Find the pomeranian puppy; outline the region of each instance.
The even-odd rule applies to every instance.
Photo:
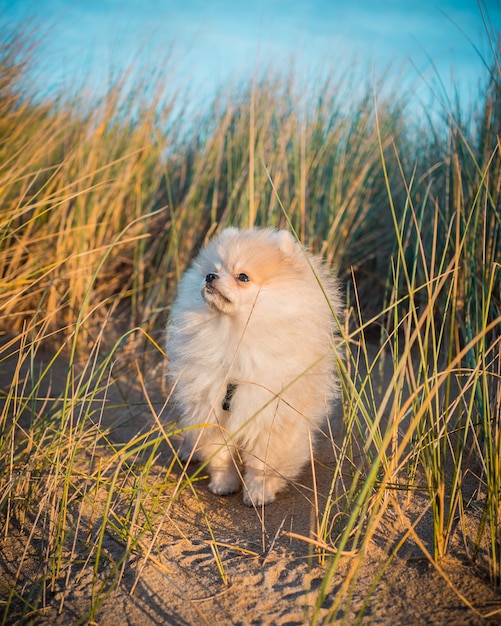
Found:
[[[280,489],[296,478],[310,457],[311,443],[324,423],[337,392],[337,381],[333,344],[337,326],[334,318],[340,314],[340,303],[336,281],[318,259],[308,254],[288,231],[227,228],[208,244],[180,281],[167,330],[168,377],[181,411],[180,426],[186,429],[180,455],[183,461],[195,458],[206,463],[210,478],[209,489],[217,495],[231,494],[243,487],[244,504],[255,506],[272,502]]]

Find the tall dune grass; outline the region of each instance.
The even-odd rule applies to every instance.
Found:
[[[426,548],[412,519],[381,567],[380,575],[410,537],[439,571],[456,520],[465,518],[472,499],[482,508],[475,536],[464,537],[472,560],[482,558],[493,585],[501,585],[500,511],[501,467],[501,224],[500,93],[496,62],[477,105],[475,124],[462,125],[450,110],[440,127],[410,127],[403,98],[376,100],[371,90],[355,96],[344,80],[297,86],[292,72],[285,77],[268,70],[247,88],[229,88],[195,121],[187,125],[175,100],[143,99],[142,82],[119,81],[94,105],[61,97],[40,103],[27,87],[32,42],[6,35],[0,45],[0,317],[1,321],[0,512],[4,540],[24,534],[24,551],[3,582],[3,623],[40,614],[51,601],[64,608],[69,580],[92,577],[93,599],[82,618],[92,620],[109,593],[118,586],[131,553],[153,560],[156,538],[179,494],[188,489],[199,503],[197,476],[186,476],[173,453],[163,466],[157,456],[173,449],[176,426],[166,420],[169,402],[156,404],[147,382],[162,359],[161,330],[180,274],[205,238],[226,224],[285,226],[289,220],[302,240],[335,267],[346,285],[347,315],[343,335],[348,358],[340,364],[343,386],[344,434],[331,444],[337,463],[327,501],[317,512],[317,532],[311,541],[327,569],[314,612],[307,619],[315,624],[331,581],[349,551],[350,569],[331,609],[332,619],[347,607],[367,548],[379,531],[391,506],[405,518],[405,503],[416,493],[426,493],[432,519],[433,549]],[[222,581],[227,576],[208,517],[204,516]],[[124,548],[118,559],[105,550],[110,535]],[[33,551],[41,561],[38,573],[30,570]],[[390,363],[390,377],[382,382],[379,375]],[[129,428],[125,443],[119,429]]]

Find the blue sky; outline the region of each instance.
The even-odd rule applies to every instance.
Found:
[[[377,76],[390,64],[395,74],[403,72],[402,90],[410,84],[424,103],[431,96],[426,84],[438,85],[440,81],[449,88],[452,75],[465,98],[474,97],[478,91],[480,75],[485,75],[481,56],[489,58],[489,47],[481,12],[475,0],[145,0],[0,0],[3,17],[17,24],[40,25],[47,34],[39,54],[40,61],[35,79],[41,88],[72,89],[87,77],[88,89],[98,91],[109,77],[110,67],[120,70],[136,59],[140,48],[144,62],[162,66],[166,57],[165,73],[171,73],[173,84],[191,85],[194,98],[201,95],[208,97],[232,78],[244,79],[256,69],[270,63],[275,68],[289,66],[291,58],[304,73],[331,66],[341,73],[355,66],[368,76]],[[501,0],[485,0],[482,4],[495,31],[501,32]]]

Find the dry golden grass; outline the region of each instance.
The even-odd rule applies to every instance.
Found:
[[[439,128],[409,129],[402,99],[380,102],[371,94],[354,98],[343,83],[309,85],[309,97],[300,97],[293,80],[266,73],[246,91],[231,91],[190,127],[174,114],[176,101],[142,100],[141,84],[117,83],[94,108],[72,101],[34,102],[25,85],[31,42],[6,37],[0,47],[0,313],[2,336],[0,351],[0,514],[4,547],[23,537],[24,549],[2,575],[3,623],[35,621],[49,610],[65,612],[68,602],[65,584],[91,577],[91,600],[73,621],[95,620],[101,605],[120,586],[128,563],[140,555],[133,592],[147,563],[163,569],[158,546],[166,525],[177,523],[171,513],[188,493],[210,539],[213,563],[223,583],[228,582],[224,549],[243,555],[260,554],[243,543],[226,543],[214,528],[199,482],[204,468],[189,474],[174,454],[178,437],[167,390],[162,388],[162,330],[180,273],[205,239],[225,224],[291,226],[305,243],[335,267],[346,285],[347,313],[342,332],[346,360],[339,363],[343,384],[343,433],[329,433],[323,443],[331,455],[326,492],[308,491],[314,521],[310,535],[292,531],[325,569],[305,621],[326,623],[350,614],[353,589],[368,550],[393,513],[406,520],[406,503],[426,493],[422,516],[430,514],[431,550],[417,530],[422,518],[407,522],[396,546],[389,548],[368,591],[367,601],[402,546],[411,539],[447,582],[441,559],[448,554],[452,532],[460,526],[470,561],[480,563],[494,586],[500,586],[501,394],[501,185],[499,76],[493,76],[477,106],[477,124],[463,127],[452,112]],[[322,609],[336,574],[343,570],[343,580],[326,614]],[[483,613],[450,583],[462,602],[478,616]],[[122,548],[119,556],[106,548],[110,535]],[[473,502],[480,514],[472,532],[469,513]],[[269,548],[264,515],[262,551]]]

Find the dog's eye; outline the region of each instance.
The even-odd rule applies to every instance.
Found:
[[[243,273],[238,273],[240,274],[236,275],[236,279],[241,282],[249,282],[250,279],[249,278],[247,274]]]

